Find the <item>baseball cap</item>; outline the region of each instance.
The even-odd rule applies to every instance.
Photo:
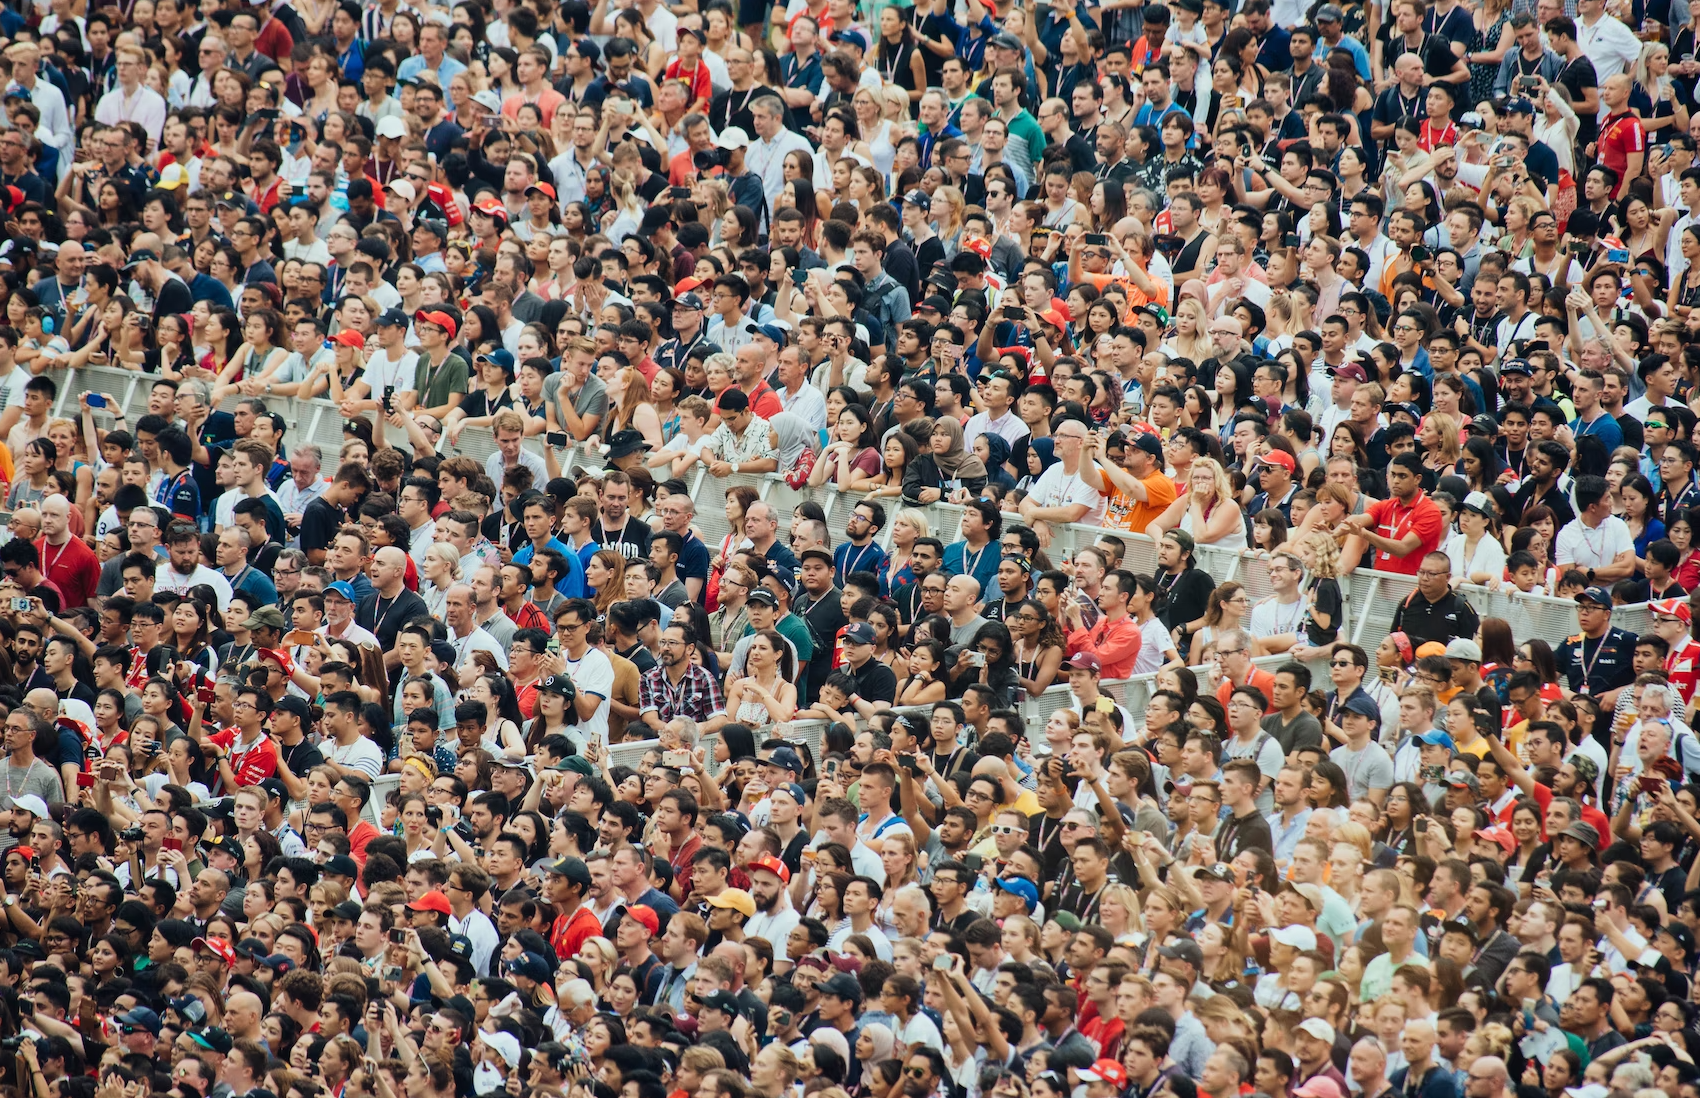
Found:
[[[405,123],[399,116],[389,115],[379,120],[375,126],[375,132],[378,137],[395,139],[407,136],[407,127]]]
[[[1519,358],[1514,358],[1503,364],[1500,369],[1501,376],[1509,374],[1519,374],[1525,376],[1532,376],[1532,368],[1527,359]]]
[[[1350,379],[1362,383],[1368,380],[1367,375],[1362,367],[1356,363],[1349,362],[1337,367],[1330,368],[1327,372],[1330,377],[1338,377]]]
[[[651,907],[641,904],[628,905],[624,910],[624,914],[646,927],[652,936],[659,933],[660,929],[659,916]]]
[[[226,965],[233,965],[236,959],[234,950],[228,941],[219,937],[197,937],[191,943],[191,950],[198,950],[203,947],[220,958]]]
[[[1533,102],[1525,97],[1514,97],[1507,100],[1504,109],[1509,113],[1534,115],[1535,111]]]
[[[1034,883],[1022,877],[1008,878],[994,878],[994,886],[1004,892],[1018,896],[1024,901],[1029,913],[1036,909],[1039,898],[1038,891]]]
[[[1080,653],[1065,661],[1062,666],[1066,670],[1078,669],[1098,673],[1102,670],[1101,663],[1096,655],[1089,653]]]
[[[1649,603],[1649,610],[1656,617],[1674,617],[1680,620],[1685,625],[1690,623],[1692,619],[1692,612],[1686,599],[1671,598],[1653,601]]]
[[[1480,646],[1475,642],[1467,638],[1459,637],[1452,640],[1446,645],[1446,657],[1452,659],[1480,663],[1483,657]]]
[[[519,958],[506,962],[507,971],[511,975],[524,977],[540,983],[548,982],[550,975],[550,967],[546,958],[541,954],[531,951],[525,951]]]
[[[1320,1018],[1310,1018],[1300,1023],[1295,1029],[1329,1045],[1334,1043],[1336,1034],[1333,1026]]]
[[[718,894],[707,898],[706,902],[712,907],[739,911],[747,918],[753,918],[756,913],[756,905],[750,893],[742,889],[728,888]]]
[[[424,893],[416,900],[411,902],[406,905],[409,910],[434,912],[448,916],[452,916],[452,908],[445,894],[439,890],[432,889]]]
[[[930,211],[931,203],[931,197],[926,191],[919,188],[915,188],[906,193],[903,197],[903,203],[917,207],[924,211]]]
[[[829,995],[852,1002],[861,1002],[863,997],[860,985],[854,976],[847,973],[839,972],[818,986],[819,995]]]
[[[44,800],[40,796],[33,794],[25,794],[12,799],[12,808],[16,810],[21,809],[38,818],[45,818],[50,815],[50,811]]]
[[[873,644],[877,642],[874,630],[870,624],[863,622],[858,622],[847,627],[843,633],[845,644]],[[752,597],[756,594],[752,592]]]
[[[446,312],[422,309],[415,313],[414,318],[416,322],[428,323],[444,329],[449,339],[453,339],[457,333],[458,327],[454,319]]]
[[[150,1008],[143,1006],[137,1006],[126,1012],[116,1016],[114,1020],[122,1025],[144,1028],[157,1036],[160,1031],[161,1023],[159,1015]]]
[[[1594,586],[1586,589],[1575,597],[1576,603],[1591,603],[1609,609],[1613,606],[1610,594],[1602,587]]]
[[[830,41],[840,43],[855,44],[866,53],[869,46],[868,39],[861,31],[853,29],[846,29],[833,31],[830,37]]]
[[[724,150],[732,150],[749,147],[751,143],[750,137],[741,127],[729,126],[722,130],[714,143],[716,148]]]
[[[566,857],[550,862],[544,867],[545,872],[565,877],[570,881],[588,888],[592,882],[588,867],[584,861],[575,857]]]
[[[407,327],[410,323],[410,319],[405,312],[399,309],[392,308],[382,313],[377,320],[377,325],[381,327]]]
[[[1098,1081],[1110,1083],[1119,1090],[1127,1085],[1127,1073],[1122,1063],[1113,1059],[1104,1058],[1097,1060],[1088,1068],[1077,1069],[1077,1074],[1082,1080],[1090,1082]]]
[[[1456,752],[1456,744],[1449,734],[1440,730],[1431,730],[1415,737],[1416,740],[1423,744],[1443,746],[1450,752]]]
[[[385,189],[402,197],[410,203],[415,200],[417,193],[412,183],[405,179],[397,179],[390,182]]]
[[[1293,1098],[1345,1098],[1338,1083],[1328,1076],[1314,1076],[1292,1092]],[[1318,1019],[1310,1019],[1299,1027],[1308,1033],[1313,1032],[1307,1027],[1313,1024],[1333,1033],[1332,1027]]]
[[[328,596],[334,594],[352,603],[358,601],[351,584],[345,581],[337,581],[325,586],[323,594]]]
[[[1463,500],[1461,506],[1487,518],[1497,518],[1497,510],[1491,497],[1479,491],[1472,491]]]
[[[676,296],[673,300],[674,307],[700,311],[704,310],[705,306],[700,296],[693,292],[684,292]]]
[[[778,858],[770,854],[750,862],[745,868],[747,872],[758,870],[763,870],[771,873],[778,877],[782,883],[789,883],[790,877],[790,872],[787,866]]]
[[[1479,793],[1479,782],[1475,775],[1464,769],[1449,772],[1446,776],[1446,784],[1453,788],[1467,788],[1473,793]]]
[[[1360,692],[1349,698],[1344,707],[1346,710],[1372,719],[1379,728],[1381,718],[1381,710],[1375,701],[1364,693]]]
[[[208,1050],[227,1055],[232,1051],[234,1042],[232,1036],[225,1030],[219,1027],[210,1027],[204,1030],[191,1032],[190,1037],[195,1043]]]
[[[1271,450],[1268,454],[1262,455],[1259,459],[1267,465],[1279,466],[1292,474],[1296,469],[1296,462],[1292,456],[1281,450]],[[1141,438],[1150,438],[1150,435],[1142,435]],[[1159,455],[1162,448],[1159,443]]]
[[[1296,924],[1271,930],[1268,936],[1275,942],[1303,951],[1315,949],[1317,944],[1316,934],[1311,928]]]
[[[353,901],[346,901],[335,906],[329,910],[329,914],[333,917],[351,922],[357,922],[364,908],[358,903]]]
[[[773,750],[768,759],[764,761],[762,765],[771,765],[780,769],[800,774],[804,768],[801,760],[794,749],[785,745],[781,745]]]
[[[717,989],[701,999],[701,1008],[717,1010],[730,1015],[737,1015],[739,1008],[737,996],[727,989]]]

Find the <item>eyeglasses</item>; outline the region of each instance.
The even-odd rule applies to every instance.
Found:
[[[1010,825],[993,825],[990,829],[991,833],[995,835],[1012,835],[1020,833],[1023,829]]]

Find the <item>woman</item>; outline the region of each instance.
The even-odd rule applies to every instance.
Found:
[[[1666,536],[1679,551],[1679,562],[1673,573],[1674,580],[1686,590],[1691,592],[1700,586],[1700,554],[1696,548],[1694,535],[1696,522],[1692,512],[1687,509],[1678,509],[1669,518]]]
[[[861,483],[873,484],[881,471],[879,453],[874,447],[873,421],[862,404],[853,403],[845,405],[834,421],[833,438],[824,449],[810,472],[809,485],[819,488],[830,480],[842,491],[863,491],[857,485]]]
[[[519,726],[523,718],[510,682],[505,676],[496,674],[477,675],[464,689],[467,700],[476,701],[484,705],[486,710],[486,724],[481,741],[483,745],[497,755],[504,755],[509,758],[522,758],[527,752]]]
[[[926,70],[917,35],[901,9],[889,7],[881,9],[879,17],[879,38],[874,60],[883,84],[897,86],[905,91],[910,102],[918,104],[923,92],[927,87]],[[889,159],[880,170],[890,171]]]
[[[766,630],[757,632],[747,651],[746,675],[734,678],[727,690],[726,711],[738,722],[752,728],[760,728],[792,720],[797,708],[796,670],[792,647],[775,631]]]
[[[891,433],[881,447],[882,467],[880,474],[853,482],[852,490],[865,491],[872,497],[899,496],[903,494],[903,483],[907,479],[909,467],[916,459],[920,449],[913,437],[908,432],[899,430]]]
[[[287,340],[282,315],[270,308],[262,308],[244,318],[242,329],[245,341],[219,374],[214,389],[214,400],[219,399],[220,394],[246,377],[260,377],[279,366],[289,353],[285,345]]]
[[[1468,494],[1459,509],[1459,531],[1447,539],[1443,550],[1451,561],[1452,580],[1454,585],[1467,583],[1498,588],[1504,575],[1506,553],[1496,533],[1497,509],[1491,498],[1476,490]]]
[[[1213,458],[1200,458],[1193,463],[1187,493],[1177,498],[1148,528],[1147,532],[1160,537],[1163,532],[1177,528],[1193,537],[1196,544],[1231,550],[1247,548],[1244,520],[1226,472]]]
[[[512,388],[515,378],[510,355],[500,359],[482,350],[474,356],[478,375],[478,384],[469,391],[464,400],[444,417],[445,435],[450,446],[457,446],[462,433],[467,427],[489,427],[498,411],[515,406]]]
[[[1413,782],[1399,782],[1390,787],[1383,807],[1381,828],[1377,838],[1397,855],[1421,852],[1417,838],[1416,821],[1422,819],[1424,828],[1434,826],[1430,803],[1420,784]]]
[[[1663,42],[1644,43],[1634,69],[1628,107],[1637,113],[1651,143],[1658,143],[1672,133],[1688,132],[1689,114],[1685,97],[1679,97],[1669,73],[1671,50]],[[1625,241],[1634,256],[1642,254],[1631,241]]]
[[[1458,464],[1461,452],[1461,434],[1458,421],[1446,413],[1436,411],[1426,416],[1418,433],[1418,441],[1423,449],[1423,465],[1437,477],[1453,474]]]
[[[909,565],[910,556],[914,543],[919,539],[930,535],[930,525],[926,514],[918,509],[907,508],[897,512],[892,523],[891,546],[885,566],[884,588],[894,596],[899,588],[913,584],[918,580]]]
[[[610,438],[621,430],[634,429],[639,431],[652,449],[659,449],[664,443],[659,415],[651,399],[649,385],[636,367],[628,366],[617,371],[607,386],[609,405],[609,415],[606,423],[600,432],[603,438]]]
[[[710,564],[710,570],[706,593],[705,606],[711,610],[718,608],[718,591],[726,566],[732,559],[735,548],[744,541],[744,516],[747,508],[758,499],[756,489],[747,485],[735,485],[725,490],[724,499],[728,530]]]
[[[902,936],[891,911],[898,888],[917,882],[918,856],[913,833],[907,829],[894,831],[883,837],[879,856],[885,876],[884,896],[875,912],[876,922],[893,942]]]
[[[1350,805],[1350,794],[1349,783],[1343,769],[1330,759],[1322,759],[1313,767],[1311,784],[1306,792],[1313,810],[1336,809],[1338,820],[1346,820],[1346,811]]]
[[[1214,648],[1216,639],[1223,633],[1244,628],[1246,616],[1250,607],[1250,598],[1243,586],[1234,581],[1227,581],[1214,588],[1208,597],[1206,611],[1194,630],[1191,623],[1183,627],[1193,634],[1192,650],[1196,663],[1207,663]]]
[[[1623,520],[1628,526],[1633,539],[1636,558],[1636,578],[1642,578],[1645,573],[1647,548],[1652,542],[1665,538],[1665,525],[1657,516],[1657,495],[1646,477],[1637,473],[1623,482],[1619,490],[1624,505]]]
[[[1007,607],[1005,620],[1013,639],[1013,656],[1020,685],[1029,697],[1036,697],[1045,692],[1055,681],[1065,653],[1064,637],[1058,623],[1036,599],[1026,599]]]
[[[559,734],[564,735],[582,750],[587,738],[579,727],[576,709],[569,714],[564,691],[566,686],[553,675],[544,679],[537,687],[535,716],[526,728],[526,745],[532,753],[550,735]]]
[[[602,213],[600,218],[604,233],[614,245],[619,246],[627,236],[635,234],[640,230],[646,206],[637,192],[635,180],[629,172],[617,170],[612,173],[609,185],[613,201],[611,207]]]
[[[961,425],[952,416],[942,416],[934,422],[930,438],[930,449],[907,466],[903,486],[904,500],[928,504],[940,502],[961,502],[960,491],[975,495],[987,483],[988,475],[982,463],[965,450]]]
[[[192,598],[183,598],[177,604],[170,619],[171,635],[170,643],[177,649],[178,660],[196,664],[210,677],[216,674],[218,667],[217,657],[208,643],[211,631],[211,608],[208,604]]]
[[[915,643],[909,654],[907,664],[907,676],[900,682],[897,693],[897,704],[904,706],[930,705],[946,699],[948,687],[947,676],[944,667],[947,646],[943,641],[929,639]]]

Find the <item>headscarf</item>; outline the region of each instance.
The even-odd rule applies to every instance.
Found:
[[[818,432],[793,413],[781,412],[767,420],[776,433],[777,439],[779,469],[782,473],[795,467],[805,451],[817,451],[819,440]]]
[[[986,469],[979,459],[967,451],[964,446],[961,426],[951,416],[942,416],[934,422],[933,430],[934,435],[942,431],[950,436],[950,446],[944,454],[930,453],[942,478],[953,480],[968,480],[988,477]]]
[[[1054,439],[1048,436],[1041,438],[1028,440],[1029,449],[1038,453],[1041,466],[1040,475],[1052,465],[1059,461],[1054,452]]]
[[[1011,447],[1007,440],[994,431],[987,431],[980,436],[986,441],[989,461],[986,462],[987,474],[991,482],[1011,489],[1014,485],[1014,481],[1003,467],[1010,457]]]
[[[861,1034],[868,1036],[873,1046],[873,1055],[868,1063],[876,1063],[890,1057],[895,1044],[894,1035],[887,1025],[877,1022],[871,1022],[863,1025],[860,1030]]]

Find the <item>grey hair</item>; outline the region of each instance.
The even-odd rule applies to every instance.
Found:
[[[201,404],[212,407],[212,392],[210,384],[206,381],[201,379],[196,379],[185,383],[177,390],[180,394],[185,391],[194,395]]]
[[[323,455],[321,447],[315,443],[303,443],[295,447],[292,456],[298,455],[309,456],[318,464],[322,466],[323,462]]]

